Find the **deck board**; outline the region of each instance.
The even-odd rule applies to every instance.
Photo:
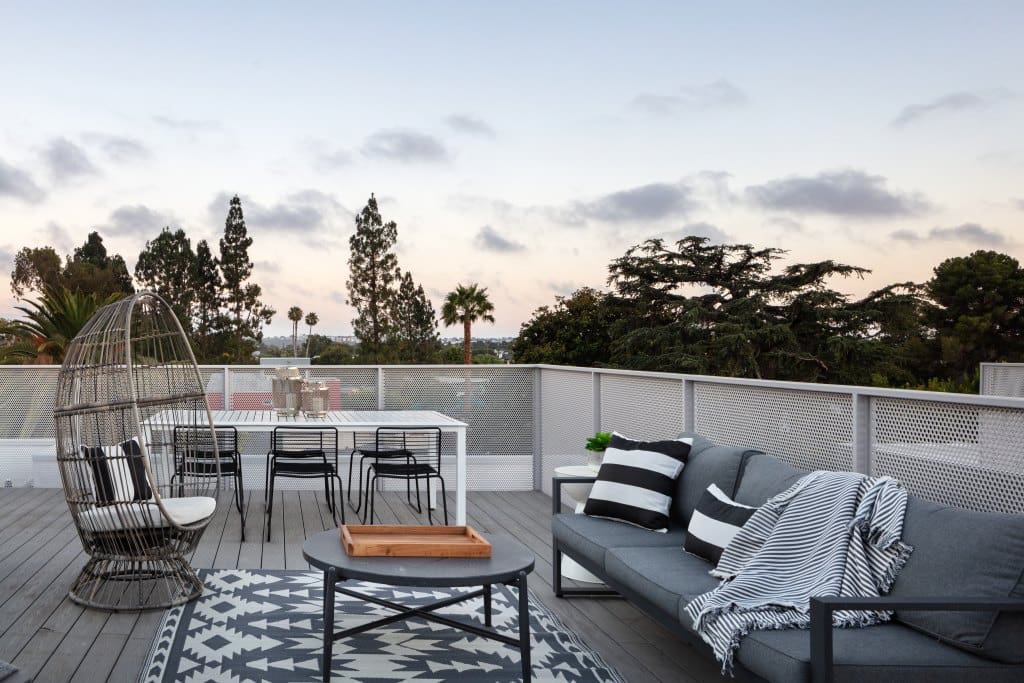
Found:
[[[59,489],[0,489],[0,542],[5,550],[0,557],[0,659],[14,663],[21,670],[4,683],[20,683],[34,680],[78,683],[119,682],[138,678],[161,618],[161,612],[109,614],[76,606],[67,597],[67,590],[86,559]],[[551,583],[550,498],[541,492],[472,492],[467,497],[468,522],[481,531],[512,535],[532,549],[538,559],[528,582],[534,595],[631,682],[684,682],[719,680],[716,666],[622,599],[555,599]],[[323,490],[276,492],[270,543],[266,542],[266,517],[262,491],[246,491],[246,541],[241,541],[240,519],[229,489],[223,491],[215,517],[192,557],[194,567],[308,569],[300,551],[305,537],[335,526]],[[404,491],[377,493],[376,514],[382,523],[415,524],[427,519],[406,502]],[[345,499],[347,522],[359,522]],[[454,498],[449,496],[449,512],[454,515]]]

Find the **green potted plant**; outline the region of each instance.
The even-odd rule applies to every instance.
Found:
[[[585,447],[589,452],[588,457],[587,464],[595,469],[599,467],[603,458],[603,454],[610,442],[611,436],[611,432],[597,432],[594,436],[587,439]]]

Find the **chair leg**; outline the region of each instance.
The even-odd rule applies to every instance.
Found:
[[[240,466],[240,462],[236,467],[235,476],[235,485],[236,489],[235,493],[236,503],[240,515],[241,535],[241,541],[245,542],[245,537],[246,515],[244,505],[244,492],[242,484],[242,479]]]
[[[377,484],[377,477],[374,476],[371,483],[368,477],[367,497],[369,517],[369,524],[374,524],[375,508],[375,488]]]
[[[273,467],[272,465],[269,474],[269,486],[265,494],[268,501],[266,511],[266,526],[267,530],[266,539],[267,543],[271,541],[272,520],[272,512],[274,492],[274,477]]]
[[[328,499],[328,506],[332,514],[332,519],[335,525],[337,525],[337,518],[334,497],[334,492],[333,479],[329,472],[325,471],[324,483],[325,485],[325,494]]]
[[[345,502],[343,499],[343,491],[342,482],[338,474],[336,469],[333,477],[337,482],[337,494],[338,500],[336,504],[336,509],[339,509],[341,514],[341,523],[346,525]],[[333,487],[333,479],[332,481],[332,489]]]
[[[352,480],[353,468],[357,451],[353,450],[349,457],[348,480],[347,489],[347,493],[350,505],[352,500]],[[361,479],[361,471],[360,473],[360,481]],[[358,506],[355,510],[358,511]]]
[[[443,477],[435,477],[440,481],[441,485],[441,492],[443,508],[444,516],[444,522],[446,526],[449,525],[449,520],[448,516],[446,491]]]

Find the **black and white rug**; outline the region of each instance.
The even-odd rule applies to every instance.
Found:
[[[0,681],[16,673],[18,669],[12,665],[4,661],[0,661]]]
[[[143,683],[227,681],[239,683],[263,681],[321,681],[320,658],[322,651],[322,572],[235,570],[200,570],[206,588],[199,600],[167,611],[140,679]],[[419,683],[519,681],[521,658],[517,648],[413,617],[335,642],[332,666],[332,681],[360,682],[413,681]],[[623,682],[622,677],[531,595],[530,606],[533,680],[562,683]],[[453,594],[457,589],[402,588],[364,582],[348,582],[345,587],[406,605],[421,605]],[[391,610],[337,592],[335,629],[347,628],[395,613]],[[492,620],[496,629],[516,635],[518,626],[517,607],[502,590],[494,590]],[[483,600],[475,598],[437,612],[482,624]]]

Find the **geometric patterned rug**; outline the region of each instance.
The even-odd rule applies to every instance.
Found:
[[[321,681],[323,572],[231,569],[198,571],[205,588],[200,598],[166,612],[139,681],[146,683],[228,681],[235,683]],[[422,683],[520,681],[521,661],[517,648],[443,625],[413,617],[334,642],[331,681],[359,682],[412,681]],[[532,680],[556,683],[624,683],[624,679],[532,596],[530,601]],[[350,580],[345,587],[410,606],[431,602],[464,590],[396,587]],[[336,592],[335,628],[339,630],[395,613],[386,608]],[[518,607],[496,586],[492,602],[493,627],[514,636],[518,633]],[[483,600],[476,598],[437,611],[442,614],[483,624]]]
[[[16,667],[3,661],[0,661],[0,681],[12,675],[18,671]]]

